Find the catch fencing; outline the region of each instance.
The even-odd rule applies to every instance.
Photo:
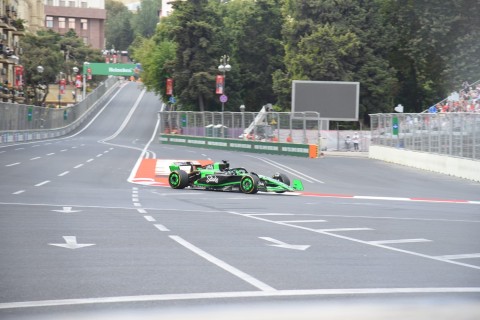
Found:
[[[480,160],[480,114],[476,113],[444,113],[400,114],[371,114],[371,145],[375,145],[393,147],[408,150],[425,152],[471,159]]]
[[[86,118],[108,97],[108,93],[115,87],[118,81],[117,77],[109,77],[94,90],[87,95],[85,99],[72,106],[61,108],[50,108],[37,106],[7,103],[0,103],[0,143],[6,143],[42,139],[62,136],[72,131],[81,125]]]
[[[178,111],[160,111],[161,123],[160,132],[164,134],[175,134],[191,136],[245,140],[269,142],[299,143],[320,145],[321,136],[320,132],[321,128],[320,114],[316,112],[305,112],[295,113],[264,111],[258,112],[200,112]]]

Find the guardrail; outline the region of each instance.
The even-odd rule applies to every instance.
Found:
[[[6,103],[0,103],[0,144],[5,143],[19,142],[51,138],[59,137],[65,135],[79,127],[97,107],[103,103],[110,95],[112,91],[116,88],[118,81],[116,77],[110,77],[100,85],[93,91],[82,101],[70,107],[62,108],[50,108],[35,106]]]
[[[401,114],[371,114],[371,146],[382,146],[414,151],[418,151],[436,154],[445,155],[469,159],[480,160],[480,114],[476,113],[469,113]]]

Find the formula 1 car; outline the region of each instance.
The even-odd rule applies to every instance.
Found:
[[[259,191],[280,193],[298,191],[303,190],[303,185],[301,181],[296,179],[292,180],[292,186],[289,178],[285,174],[277,173],[270,177],[257,174],[253,172],[249,172],[244,168],[229,168],[229,162],[224,160],[223,161],[203,166],[195,162],[177,162],[170,165],[170,172],[168,180],[170,187],[174,189],[183,189],[187,187],[197,189],[223,191],[240,191],[247,194],[254,194]]]

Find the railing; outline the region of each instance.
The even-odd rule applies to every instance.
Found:
[[[376,145],[392,147],[415,151],[419,151],[471,159],[480,160],[480,114],[476,113],[438,113],[434,114],[422,113],[420,114],[371,114],[371,132],[372,138],[371,145]]]
[[[195,112],[173,111],[161,111],[161,133],[166,134],[174,134],[203,137],[221,138],[273,142],[286,142],[310,144],[320,144],[320,139],[321,121],[319,113],[315,112],[285,113],[287,112],[267,112],[262,114],[257,112]]]
[[[42,139],[62,136],[72,131],[81,125],[86,118],[108,97],[108,93],[113,89],[118,81],[116,77],[110,77],[93,91],[82,101],[72,106],[64,108],[50,108],[35,106],[0,102],[0,143],[4,143]]]

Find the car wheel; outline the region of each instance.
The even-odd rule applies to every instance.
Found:
[[[185,171],[181,170],[177,170],[175,171],[170,173],[168,181],[171,188],[176,189],[183,189],[188,186],[188,173]]]
[[[255,176],[251,175],[246,175],[241,178],[239,189],[240,187],[240,191],[246,194],[254,194],[258,192],[258,186],[259,178]]]

